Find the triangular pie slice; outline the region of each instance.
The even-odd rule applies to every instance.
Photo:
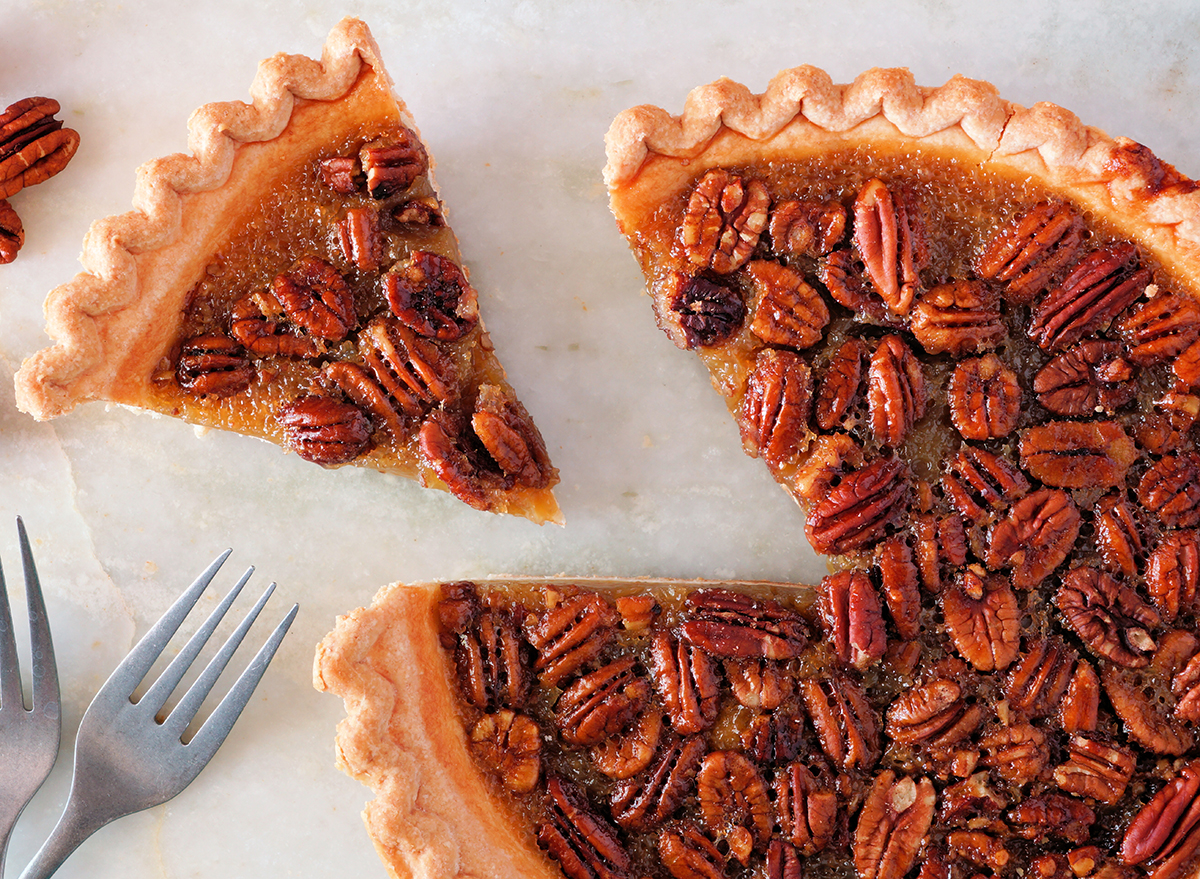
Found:
[[[251,89],[252,103],[216,103],[200,108],[189,121],[190,156],[173,154],[139,168],[133,212],[96,221],[84,241],[82,274],[51,293],[46,304],[48,332],[56,343],[27,360],[16,377],[18,406],[40,419],[52,418],[90,399],[123,404],[270,440],[322,466],[350,464],[394,472],[451,492],[478,509],[521,515],[539,523],[562,521],[551,487],[559,480],[539,431],[509,384],[480,317],[479,306],[433,180],[433,160],[405,104],[395,95],[375,42],[363,22],[346,18],[331,31],[320,60],[281,54],[263,62]]]

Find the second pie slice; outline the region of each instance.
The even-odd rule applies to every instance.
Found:
[[[540,523],[562,521],[551,487],[559,481],[542,436],[510,385],[494,351],[432,176],[433,161],[405,105],[395,95],[371,33],[361,21],[346,18],[329,35],[321,60],[280,54],[262,63],[251,91],[253,102],[208,104],[189,121],[191,156],[171,155],[139,168],[134,212],[97,221],[84,241],[84,273],[51,293],[46,304],[49,334],[57,343],[26,360],[16,377],[18,406],[39,419],[51,419],[90,399],[119,403],[270,440],[321,466],[358,465],[403,475],[450,492],[477,509],[520,515]]]

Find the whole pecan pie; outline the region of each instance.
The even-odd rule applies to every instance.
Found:
[[[479,509],[517,514],[538,522],[562,520],[551,490],[558,478],[538,429],[511,389],[481,319],[479,305],[432,177],[432,159],[405,104],[395,96],[375,42],[363,22],[346,18],[329,35],[321,60],[279,54],[261,64],[250,103],[209,104],[194,113],[189,124],[193,156],[176,155],[150,162],[139,170],[134,212],[97,221],[84,241],[84,273],[51,293],[47,301],[48,331],[57,343],[27,360],[17,375],[17,404],[41,420],[57,416],[90,399],[121,403],[270,440],[321,466],[358,465],[419,479]]]
[[[659,325],[675,344],[703,358],[745,441],[801,506],[796,525],[834,571],[812,589],[758,584],[504,581],[388,587],[367,607],[342,619],[317,652],[316,684],[345,698],[350,716],[338,733],[341,766],[376,790],[367,825],[394,876],[745,877],[1186,879],[1200,870],[1200,639],[1196,590],[1200,577],[1200,305],[1200,192],[1145,148],[1086,127],[1060,107],[1010,105],[989,84],[956,78],[937,89],[918,88],[904,70],[875,70],[842,87],[812,67],[782,72],[761,96],[725,79],[693,92],[681,118],[648,106],[621,113],[609,131],[606,177],[617,222],[644,269]]]

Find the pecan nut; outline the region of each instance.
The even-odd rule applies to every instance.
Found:
[[[807,678],[799,682],[799,690],[804,707],[815,730],[822,749],[834,764],[848,770],[855,768],[869,769],[880,758],[880,736],[879,721],[860,685],[844,673],[835,672],[821,679]]]
[[[658,839],[658,851],[661,862],[674,879],[726,879],[727,874],[725,868],[726,857],[712,840],[693,824],[686,822],[662,830]]]
[[[1193,724],[1200,723],[1200,653],[1196,653],[1173,678],[1171,688],[1177,699],[1174,714],[1179,718]]]
[[[1142,366],[1152,366],[1175,358],[1200,338],[1200,308],[1192,298],[1168,292],[1159,292],[1116,323],[1116,329],[1129,346],[1129,359]]]
[[[761,456],[774,469],[778,469],[792,459],[802,448],[809,431],[808,426],[813,394],[811,371],[795,352],[777,349],[765,349],[757,355],[737,417],[744,448],[753,456]]]
[[[1094,732],[1099,724],[1101,687],[1100,679],[1091,664],[1081,660],[1077,666],[1061,702],[1058,712],[1060,726],[1068,734]]]
[[[361,165],[357,156],[348,156],[336,156],[320,160],[317,164],[317,174],[322,184],[341,195],[351,195],[357,190],[362,177]]]
[[[861,467],[864,463],[863,450],[849,434],[839,432],[830,434],[818,434],[795,470],[791,491],[798,500],[807,503],[813,503],[825,497],[833,486],[843,478],[849,468]]]
[[[631,657],[624,657],[587,674],[573,682],[560,696],[555,706],[555,717],[562,739],[571,744],[585,746],[597,745],[608,738],[619,733],[639,715],[649,699],[651,691],[650,683],[638,673],[636,660]]]
[[[709,269],[720,274],[729,274],[744,265],[757,247],[760,235],[766,229],[769,215],[770,197],[762,181],[752,178],[747,180],[723,169],[712,169],[703,176],[692,191],[679,232],[679,242],[688,261],[698,270]]]
[[[418,445],[423,465],[430,471],[422,473],[422,480],[427,484],[431,481],[430,474],[442,483],[455,497],[474,508],[484,510],[492,509],[495,493],[511,490],[514,483],[513,477],[503,471],[484,445],[476,432],[462,414],[442,409],[435,409],[422,423],[418,432]]]
[[[1123,837],[1120,852],[1121,861],[1129,865],[1146,864],[1154,868],[1153,876],[1165,879],[1184,876],[1187,868],[1193,864],[1200,845],[1200,810],[1196,807],[1200,799],[1200,762],[1192,761],[1187,764],[1134,816]]]
[[[870,423],[873,434],[881,444],[895,448],[901,446],[916,423],[924,416],[927,405],[924,375],[919,361],[908,346],[897,336],[888,336],[882,340],[869,361],[867,398]]]
[[[7,199],[24,188],[44,181],[60,172],[75,154],[80,141],[79,134],[72,129],[64,128],[62,121],[54,118],[61,108],[58,101],[43,97],[31,97],[12,104],[0,116],[0,199]]]
[[[196,396],[208,396],[223,397],[235,394],[249,387],[255,376],[255,371],[244,350],[236,341],[220,334],[210,334],[191,338],[183,343],[176,369],[176,379],[181,388]]]
[[[469,737],[473,752],[478,755],[484,764],[491,767],[507,788],[516,793],[529,793],[537,784],[541,770],[541,733],[535,721],[510,709],[503,709],[496,713],[483,715],[471,730]]]
[[[992,527],[986,554],[986,564],[993,570],[1011,566],[1014,586],[1029,589],[1039,583],[1065,560],[1074,546],[1081,523],[1081,517],[1074,503],[1066,493],[1058,489],[1043,488],[1024,496],[1011,506],[1007,515]]]
[[[433,252],[421,250],[412,253],[406,261],[390,269],[382,278],[383,288],[393,315],[420,335],[448,342],[463,338],[475,328],[479,321],[477,293],[469,283],[464,272],[454,261]]]
[[[1150,453],[1160,455],[1175,451],[1185,446],[1191,430],[1200,418],[1200,396],[1170,391],[1154,402],[1152,411],[1144,412],[1142,420],[1135,428],[1135,437],[1140,445]]]
[[[1200,574],[1200,537],[1195,530],[1172,532],[1164,536],[1147,558],[1145,580],[1151,598],[1165,621],[1170,622],[1180,613],[1191,610],[1195,602]]]
[[[1019,445],[1022,466],[1033,476],[1049,486],[1058,488],[1111,487],[1123,486],[1126,473],[1138,456],[1135,443],[1116,421],[1079,422],[1073,421],[1057,421],[1029,428],[1022,432]]]
[[[679,627],[682,640],[713,656],[732,658],[787,660],[799,656],[807,644],[806,626],[800,614],[771,599],[758,600],[742,594],[722,589],[704,589],[690,594],[684,603],[691,617]]]
[[[463,586],[441,602],[439,609],[447,635],[452,637],[459,689],[468,703],[486,711],[492,711],[503,707],[520,709],[528,698],[532,683],[529,651],[511,614],[497,609],[483,609],[472,587]],[[449,605],[463,607],[467,608],[460,612],[454,625],[445,622],[452,617]]]
[[[844,237],[847,220],[846,208],[838,201],[819,202],[789,199],[777,203],[771,208],[768,230],[773,250],[777,253],[795,256],[818,257],[829,253]]]
[[[313,394],[302,397],[280,409],[277,418],[284,432],[285,445],[307,461],[324,465],[335,465],[349,462],[365,452],[370,447],[371,429],[369,419],[354,405],[321,394]]]
[[[880,458],[846,476],[810,509],[806,521],[806,535],[814,550],[823,554],[841,554],[872,545],[885,537],[888,529],[899,521],[907,512],[909,497],[909,469],[899,458]]]
[[[658,312],[658,325],[678,347],[685,350],[718,346],[733,337],[743,326],[747,313],[747,307],[739,290],[722,282],[703,276],[693,276],[673,271],[666,280],[663,296],[664,308]]]
[[[822,339],[824,327],[829,323],[830,313],[820,293],[805,282],[798,273],[787,267],[770,261],[759,260],[750,262],[747,267],[753,299],[753,317],[750,324],[751,331],[766,343],[800,349],[810,347]]]
[[[1004,683],[1004,691],[1011,707],[1031,718],[1043,717],[1055,711],[1071,683],[1071,677],[1078,658],[1076,653],[1056,638],[1045,638],[1032,641],[1018,662],[1009,673]]]
[[[1048,737],[1043,730],[1028,723],[1020,723],[1003,727],[979,739],[979,745],[981,749],[980,764],[990,768],[1007,781],[1018,784],[1024,784],[1039,778],[1046,768],[1049,760]]]
[[[661,824],[672,816],[692,790],[701,761],[706,751],[706,743],[701,735],[667,743],[644,774],[618,783],[612,793],[612,814],[617,823],[626,830],[645,831]]]
[[[487,384],[480,386],[471,421],[472,429],[482,445],[507,479],[511,479],[517,485],[536,489],[549,487],[558,481],[558,470],[552,466],[543,438],[529,414],[512,393],[499,385]]]
[[[24,243],[25,235],[23,225],[18,215],[6,199],[0,198],[0,264],[7,264],[13,262]]]
[[[1131,402],[1136,395],[1137,387],[1133,381],[1134,367],[1124,356],[1122,346],[1117,342],[1096,339],[1081,342],[1051,359],[1035,374],[1032,387],[1042,406],[1055,414],[1073,417],[1085,417],[1101,411],[1110,413]]]
[[[878,555],[878,565],[881,587],[887,608],[897,632],[902,641],[914,641],[920,632],[920,619],[922,603],[919,587],[919,569],[913,559],[913,553],[907,542],[898,536],[885,541],[881,546]]]
[[[949,405],[951,421],[965,440],[984,440],[1007,437],[1016,427],[1021,413],[1021,390],[1015,372],[1003,363],[995,354],[989,353],[982,357],[965,360],[957,365],[947,385],[947,401]]]
[[[1001,344],[1007,335],[1000,313],[999,298],[991,289],[979,281],[963,280],[938,285],[917,298],[911,318],[911,332],[928,354],[948,353],[956,358],[992,349]]]
[[[359,151],[359,161],[365,177],[366,188],[373,198],[382,199],[407,189],[428,170],[429,162],[427,153],[417,134],[409,127],[399,126],[398,132],[387,140],[368,143]]]
[[[792,704],[769,713],[756,715],[741,732],[741,740],[744,753],[763,766],[774,766],[789,762],[799,754],[804,744],[804,718],[796,705]]]
[[[563,600],[544,614],[525,630],[528,640],[536,652],[534,668],[542,682],[548,686],[557,686],[588,663],[597,658],[615,634],[620,614],[603,596],[595,593],[578,593]]]
[[[272,293],[281,305],[292,323],[319,339],[334,342],[344,339],[357,322],[353,291],[339,272],[330,264],[315,256],[305,256],[291,270],[274,278]]]
[[[1096,543],[1105,567],[1112,572],[1122,574],[1127,578],[1136,576],[1144,551],[1144,547],[1135,511],[1128,501],[1118,493],[1104,497],[1096,503],[1095,524]]]
[[[1095,812],[1080,800],[1054,793],[1030,796],[1007,813],[1017,834],[1025,839],[1044,844],[1052,838],[1060,838],[1077,845],[1087,842],[1090,838],[1091,827],[1097,818]]]
[[[590,754],[595,765],[606,776],[619,780],[629,778],[639,773],[649,765],[657,752],[663,733],[663,714],[655,709],[646,712],[622,735],[612,737],[591,749]]]
[[[1027,304],[1048,286],[1054,277],[1073,263],[1081,252],[1086,229],[1082,218],[1072,207],[1062,203],[1040,202],[1024,214],[1015,218],[991,236],[975,263],[976,273],[983,278],[1004,283],[1006,299],[1018,304]]]
[[[844,814],[840,808],[836,791],[828,783],[824,784],[802,763],[791,763],[776,775],[774,782],[775,806],[782,834],[803,855],[810,856],[824,850],[839,833]]]
[[[542,820],[538,827],[538,841],[552,859],[556,860],[567,879],[629,879],[632,875],[632,859],[620,840],[617,829],[593,810],[584,792],[573,784],[557,777],[547,781]]]
[[[763,659],[726,660],[724,664],[725,677],[729,684],[734,698],[745,707],[770,711],[781,706],[794,691],[794,681],[785,664]]]
[[[1147,470],[1138,484],[1138,496],[1144,506],[1155,514],[1164,524],[1174,527],[1193,527],[1200,524],[1200,452],[1190,451],[1164,456]]]
[[[271,292],[264,290],[240,298],[232,304],[230,314],[230,333],[246,350],[251,356],[261,359],[276,357],[303,359],[315,358],[324,353],[326,346],[324,341],[316,337],[288,332],[279,323],[287,317],[284,308]]]
[[[863,669],[883,656],[887,648],[887,637],[877,591],[868,574],[857,570],[847,570],[825,577],[818,586],[818,608],[828,642],[832,644],[834,652],[842,662]]]
[[[1030,488],[1030,484],[1018,466],[1007,459],[980,447],[964,445],[950,460],[941,482],[943,492],[950,503],[964,519],[981,526],[991,520],[998,512],[1026,495]]]
[[[655,687],[661,697],[672,727],[681,735],[691,735],[708,729],[716,719],[720,697],[717,674],[709,654],[685,641],[676,641],[668,631],[660,631],[655,635],[650,648],[650,667]]]
[[[336,226],[338,242],[343,255],[348,262],[361,272],[377,272],[383,263],[386,247],[380,224],[380,212],[378,206],[371,204],[349,208]]]
[[[1054,780],[1062,791],[1081,797],[1089,797],[1112,806],[1120,801],[1133,774],[1136,764],[1136,754],[1131,750],[1105,741],[1092,735],[1074,734],[1068,744],[1067,754],[1068,760],[1054,769]]]
[[[984,719],[984,708],[976,703],[968,703],[961,686],[950,679],[938,679],[900,694],[887,710],[885,730],[888,736],[900,744],[917,745],[938,750],[950,748],[974,733]]]
[[[824,372],[817,393],[814,408],[815,421],[822,430],[829,431],[841,425],[858,400],[863,374],[862,366],[865,353],[863,344],[855,338],[847,338],[836,350]]]
[[[876,777],[859,814],[853,845],[853,861],[859,879],[901,879],[914,865],[932,821],[935,809],[936,795],[933,785],[928,779],[915,780],[910,777],[897,777],[892,770],[885,770]]]
[[[711,833],[728,844],[731,854],[744,865],[754,850],[764,848],[772,833],[774,822],[774,813],[766,783],[754,764],[738,751],[714,751],[705,755],[697,775],[698,798],[702,820]]]
[[[863,185],[855,199],[853,239],[872,283],[891,311],[899,315],[908,314],[920,282],[918,273],[929,261],[929,249],[920,207],[909,193],[901,191],[894,195],[882,181],[876,178]]]
[[[1094,653],[1127,668],[1141,668],[1147,666],[1157,646],[1150,632],[1161,622],[1158,614],[1129,587],[1123,585],[1107,573],[1088,566],[1079,566],[1065,575],[1055,600],[1067,623]]]
[[[1101,672],[1101,679],[1110,703],[1123,725],[1128,737],[1153,753],[1175,756],[1187,753],[1194,743],[1194,737],[1188,726],[1180,718],[1169,713],[1166,707],[1146,685],[1141,676],[1115,665],[1106,665]]]
[[[988,672],[1006,669],[1018,657],[1020,634],[1020,611],[1015,595],[1004,578],[983,576],[978,572],[969,569],[941,595],[945,624],[956,650],[978,670]]]

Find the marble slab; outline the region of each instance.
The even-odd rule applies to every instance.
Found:
[[[689,88],[726,74],[760,91],[779,69],[805,63],[824,66],[841,82],[872,66],[909,65],[921,83],[939,84],[957,73],[990,80],[1015,102],[1055,101],[1097,127],[1142,141],[1189,176],[1199,176],[1200,7],[1162,1],[1133,4],[1048,0],[973,5],[921,0],[838,3],[681,0],[566,3],[545,0],[318,2],[0,0],[0,107],[32,94],[56,97],[83,144],[66,173],[13,199],[27,230],[27,244],[16,263],[0,269],[0,553],[11,576],[19,567],[13,520],[20,513],[35,541],[64,680],[65,737],[59,764],[16,828],[8,871],[15,876],[54,824],[69,788],[72,733],[97,686],[150,623],[218,552],[232,546],[227,583],[246,565],[257,566],[253,584],[279,583],[269,617],[299,601],[298,621],[240,724],[201,778],[175,801],[110,825],[84,844],[57,875],[93,878],[384,875],[358,817],[368,792],[333,768],[333,736],[342,705],[311,688],[312,649],[340,614],[365,603],[390,580],[475,578],[493,573],[763,578],[812,583],[825,569],[805,544],[800,512],[757,462],[743,456],[737,431],[695,357],[676,350],[655,327],[638,270],[612,223],[601,178],[604,133],[614,114],[633,104],[657,103],[678,113]],[[277,51],[317,53],[329,28],[344,14],[357,14],[371,25],[392,74],[438,158],[438,177],[497,348],[564,477],[558,492],[568,525],[543,527],[471,511],[447,496],[375,473],[322,471],[263,443],[95,404],[43,425],[15,410],[10,378],[22,359],[45,345],[41,306],[46,291],[75,274],[81,239],[92,219],[128,209],[137,164],[186,147],[185,119],[202,102],[245,98],[258,61]]]

